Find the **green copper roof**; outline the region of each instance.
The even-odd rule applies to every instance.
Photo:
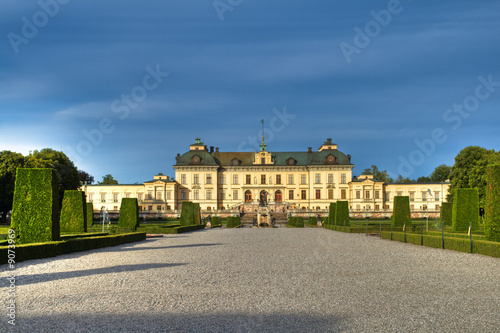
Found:
[[[207,166],[233,166],[232,160],[237,159],[240,166],[249,166],[253,165],[254,157],[254,153],[248,152],[216,152],[210,153],[206,151],[189,151],[177,158],[177,162],[175,166],[202,165]],[[296,161],[295,165],[299,166],[316,165],[351,165],[349,157],[343,153],[337,150],[324,150],[320,152],[275,152],[271,154],[275,166],[287,166],[290,158]],[[334,161],[327,160],[329,155],[333,155]],[[193,159],[197,155],[200,159],[199,163]]]

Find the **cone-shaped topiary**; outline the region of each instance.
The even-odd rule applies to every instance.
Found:
[[[139,212],[137,198],[123,198],[121,203],[119,215],[118,226],[121,228],[125,228],[129,229],[136,230],[140,223],[139,216]]]
[[[443,203],[441,207],[440,218],[440,222],[444,222],[445,225],[452,225],[452,217],[453,203]]]
[[[62,204],[60,220],[60,232],[76,233],[80,233],[87,232],[87,207],[85,197],[86,197],[84,192],[76,190],[65,190],[63,199]]]
[[[487,166],[487,181],[485,205],[485,235],[488,240],[500,242],[500,164]]]
[[[329,210],[328,218],[326,219],[325,220],[327,225],[334,225],[335,221],[337,205],[336,201],[335,203],[330,203]]]
[[[94,220],[93,211],[93,204],[92,202],[91,202],[86,203],[87,212],[86,210],[87,216],[87,227],[91,227],[93,224],[93,218]]]
[[[410,203],[409,196],[394,196],[394,203],[392,219],[392,225],[398,227],[403,227],[406,223],[406,226],[410,226],[411,224]]]
[[[349,208],[348,201],[337,201],[336,206],[335,225],[349,225]]]
[[[452,227],[453,231],[468,231],[471,222],[472,224],[472,230],[477,230],[479,227],[479,201],[478,190],[475,188],[459,188],[454,191],[452,214]]]
[[[16,234],[17,240],[16,245],[29,243],[55,241],[59,239],[60,231],[59,219],[60,213],[58,197],[58,186],[57,177],[53,169],[45,168],[17,168],[16,173],[15,188],[14,192],[11,224]]]

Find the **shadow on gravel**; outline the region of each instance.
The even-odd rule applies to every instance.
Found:
[[[51,281],[67,279],[88,276],[122,272],[143,271],[149,269],[163,268],[187,265],[184,263],[153,263],[149,264],[123,265],[113,266],[93,269],[64,272],[45,273],[41,274],[20,275],[16,277],[21,285],[27,285]]]
[[[148,247],[139,247],[141,246],[136,247],[116,248],[107,248],[110,250],[104,250],[100,252],[119,252],[132,251],[153,250],[167,249],[182,248],[202,247],[211,246],[223,245],[223,243],[215,243],[213,244],[196,244],[180,245],[170,246]]]
[[[183,315],[164,313],[160,315],[141,313],[135,313],[115,315],[77,315],[69,313],[62,315],[52,315],[48,312],[45,316],[31,317],[23,317],[16,320],[16,327],[26,332],[30,331],[45,332],[67,332],[71,331],[90,332],[215,332],[301,332],[344,332],[347,327],[342,327],[345,322],[345,318],[330,316],[311,315],[302,313],[253,315],[240,313],[234,314],[203,314],[195,313]],[[43,327],[47,327],[47,331],[43,331]]]

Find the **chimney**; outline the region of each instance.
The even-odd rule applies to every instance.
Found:
[[[214,148],[216,149],[216,153],[219,153],[219,147]]]
[[[312,153],[312,147],[308,147],[308,153]]]
[[[210,146],[210,153],[213,153],[214,151],[214,146]]]

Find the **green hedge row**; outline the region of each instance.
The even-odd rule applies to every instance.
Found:
[[[149,234],[176,234],[193,231],[203,229],[206,227],[202,224],[199,225],[180,226],[170,227],[143,227],[141,226],[138,230],[141,232],[145,232]]]
[[[394,205],[393,209],[392,222],[393,226],[399,226],[401,227],[406,224],[407,226],[411,225],[410,203],[409,196],[394,196]]]
[[[469,228],[471,222],[473,231],[479,229],[479,201],[478,190],[475,188],[459,188],[454,190],[452,216],[452,225],[453,231],[467,231]]]
[[[304,228],[304,221],[303,217],[299,217],[301,216],[297,217],[295,224],[295,227],[300,228]]]
[[[222,221],[220,217],[214,216],[215,217],[211,217],[211,226],[213,227],[222,226]]]
[[[44,168],[17,168],[16,173],[15,188],[13,200],[12,217],[11,224],[16,233],[16,244],[23,244],[54,241],[58,240],[60,235],[59,220],[60,212],[57,176],[54,169]]]
[[[226,220],[226,227],[228,228],[232,228],[241,226],[241,220],[239,216],[228,216]]]
[[[62,205],[60,219],[60,232],[75,233],[87,232],[87,212],[86,197],[84,191],[72,190],[65,190]]]
[[[392,232],[392,240],[420,245],[437,248],[442,248],[443,244],[443,238],[439,236],[425,235],[421,238],[420,234],[406,234],[406,237],[403,232]],[[474,253],[496,257],[500,257],[500,243],[483,240],[473,240],[472,245],[472,253]],[[444,248],[446,249],[470,253],[471,249],[470,240],[465,238],[444,237]],[[382,231],[382,238],[391,240],[391,232],[387,231]]]
[[[317,217],[315,216],[313,216],[309,218],[307,222],[308,225],[312,225],[317,226]]]
[[[500,164],[487,166],[486,173],[487,183],[485,205],[485,234],[487,239],[491,241],[500,241]]]
[[[137,198],[123,198],[121,203],[118,222],[118,228],[124,228],[129,230],[134,231],[138,228],[140,224],[139,215],[139,211]]]
[[[52,241],[44,243],[36,243],[20,245],[16,244],[15,251],[15,261],[18,262],[26,260],[52,257],[63,254],[82,251],[87,251],[93,249],[118,245],[143,240],[147,237],[145,233],[133,233],[131,234],[126,234],[91,237],[73,239],[62,241]],[[0,264],[4,264],[7,263],[8,257],[8,247],[3,245],[0,249]]]
[[[440,223],[444,221],[444,224],[447,225],[452,225],[453,205],[453,203],[444,202],[446,203],[442,203],[440,214]]]

